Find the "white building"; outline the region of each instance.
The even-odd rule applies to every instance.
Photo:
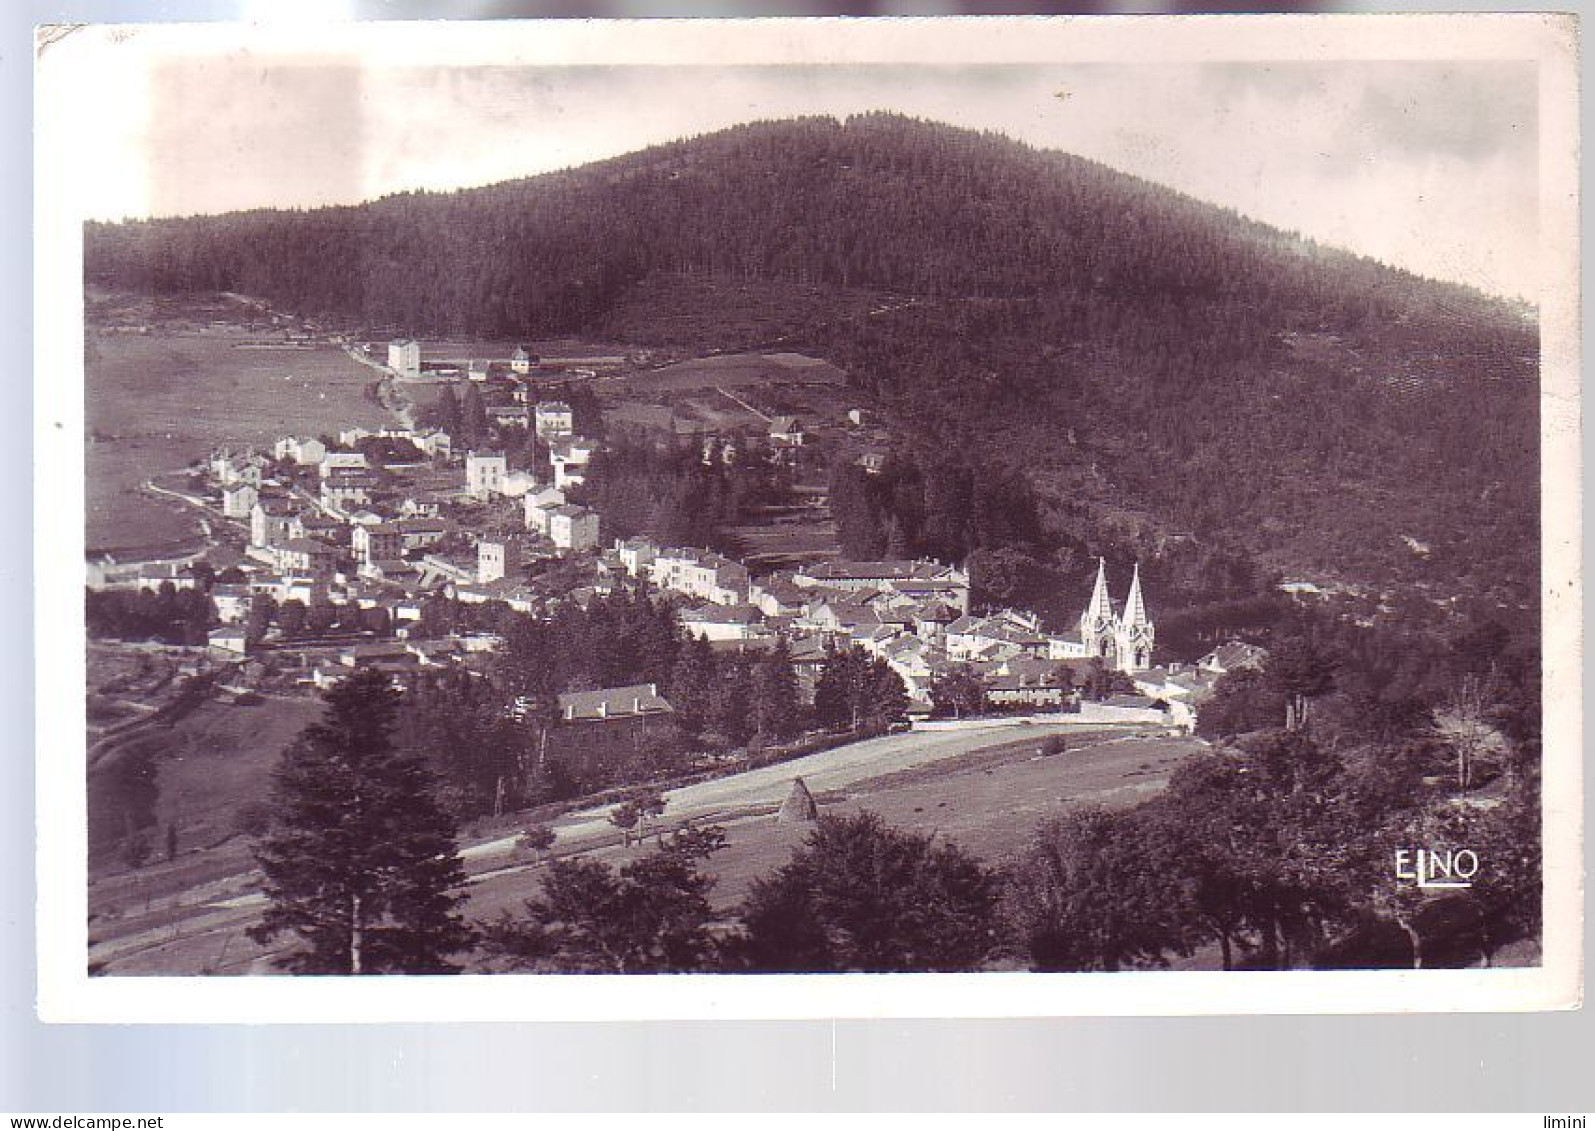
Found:
[[[268,547],[302,535],[304,529],[288,500],[274,499],[258,499],[250,513],[251,527],[250,544],[255,547]]]
[[[252,596],[248,586],[240,584],[217,584],[212,586],[210,598],[216,610],[218,619],[224,624],[234,624],[242,622],[247,618],[252,601]]]
[[[546,440],[570,437],[574,431],[574,423],[573,412],[569,405],[563,402],[539,402],[535,407],[534,417],[536,434]]]
[[[477,548],[478,553],[477,582],[484,583],[495,581],[519,572],[522,559],[522,545],[518,537],[498,537],[479,540]]]
[[[499,493],[508,498],[523,498],[537,489],[537,479],[534,473],[523,468],[507,472],[500,484]]]
[[[657,545],[645,538],[634,538],[625,541],[617,540],[614,545],[614,549],[621,563],[631,577],[635,578],[647,574],[658,551]]]
[[[548,513],[548,535],[558,549],[570,552],[578,552],[594,548],[599,544],[600,519],[596,512],[584,507],[567,504],[550,509]]]
[[[718,604],[730,605],[748,601],[749,575],[742,565],[715,553],[685,549],[661,549],[650,566],[650,579],[654,585]]]
[[[298,465],[307,466],[319,464],[326,455],[325,445],[319,439],[308,437],[290,437],[278,438],[274,447],[274,457],[281,461],[290,461]]]
[[[523,495],[524,517],[526,527],[546,536],[549,534],[549,513],[552,509],[565,505],[568,501],[564,492],[556,487],[546,487]]]
[[[335,473],[358,470],[363,471],[369,469],[369,464],[364,452],[341,452],[333,451],[325,453],[319,463],[320,476],[324,479]]]
[[[442,430],[432,429],[415,434],[412,441],[423,453],[432,458],[447,460],[452,458],[452,441],[450,435]]]
[[[510,358],[510,368],[514,373],[522,375],[529,373],[535,360],[524,346],[517,346]]]
[[[258,492],[255,486],[245,483],[240,483],[222,489],[222,507],[224,515],[231,518],[246,519],[250,517],[258,499]]]
[[[1100,657],[1107,667],[1132,674],[1149,668],[1155,643],[1155,627],[1145,608],[1137,564],[1123,609],[1116,609],[1109,596],[1105,572],[1105,560],[1099,558],[1099,568],[1090,602],[1080,618],[1076,633],[1050,638],[1048,653],[1051,659]]]
[[[578,485],[584,481],[586,468],[597,446],[593,441],[573,438],[557,441],[551,445],[550,461],[554,471],[554,485],[563,488]]]
[[[680,610],[676,616],[685,634],[712,642],[731,641],[744,641],[768,635],[768,631],[762,625],[762,617],[758,609],[749,604],[723,605],[710,603],[699,607]]]
[[[258,488],[261,484],[263,459],[252,453],[237,455],[223,451],[211,460],[211,472],[221,485],[226,486],[245,484]]]
[[[503,481],[508,472],[507,459],[503,452],[489,451],[470,451],[466,457],[466,490],[474,498],[485,500],[501,492]]]
[[[247,655],[248,645],[244,628],[237,626],[224,626],[213,630],[207,635],[210,648],[230,656],[238,656]]]
[[[792,447],[801,446],[804,442],[804,432],[798,419],[790,415],[779,415],[772,419],[769,426],[769,439],[775,446]]]
[[[390,341],[388,348],[388,367],[401,375],[414,377],[420,374],[420,346],[416,340],[407,338]]]

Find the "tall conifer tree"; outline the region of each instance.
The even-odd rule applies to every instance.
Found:
[[[306,944],[281,960],[295,972],[335,974],[454,972],[448,958],[468,946],[473,935],[457,911],[465,875],[458,856],[454,821],[434,798],[432,777],[420,759],[400,751],[392,739],[399,695],[382,673],[363,670],[327,691],[324,719],[306,728],[285,752],[271,779],[271,825],[254,850],[265,877],[269,909],[249,935],[260,943],[290,931]]]

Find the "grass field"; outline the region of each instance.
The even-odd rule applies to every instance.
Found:
[[[235,348],[260,334],[241,325],[198,330],[155,322],[149,334],[107,333],[90,326],[85,344],[86,424],[87,544],[90,549],[146,548],[191,537],[195,521],[180,505],[148,496],[138,489],[149,477],[178,469],[223,444],[266,446],[282,434],[318,434],[353,425],[378,426],[392,422],[388,413],[367,394],[375,375],[334,346],[284,351]]]
[[[119,856],[104,847],[121,834],[113,816],[120,811],[118,763],[129,758],[146,757],[154,764],[157,793],[153,806],[155,840],[159,840],[169,822],[176,824],[183,850],[213,847],[238,830],[241,809],[265,798],[269,775],[279,753],[303,727],[320,715],[322,703],[310,698],[269,697],[254,706],[236,706],[210,700],[172,725],[147,728],[103,751],[88,773],[90,840],[102,848],[91,859],[91,875],[104,879],[126,870]]]
[[[796,776],[802,776],[824,815],[874,811],[895,826],[949,838],[990,863],[998,863],[1021,849],[1042,819],[1081,805],[1123,806],[1138,803],[1162,788],[1175,765],[1204,746],[1195,740],[1106,732],[1081,732],[1078,727],[1049,726],[957,732],[919,732],[874,740],[666,793],[665,822],[717,823],[727,831],[727,844],[707,864],[717,880],[713,901],[722,912],[734,908],[753,879],[780,867],[807,835],[809,827],[779,823],[774,815]],[[539,869],[516,865],[506,855],[505,870],[487,874],[472,887],[471,911],[480,918],[492,918],[503,910],[518,911],[523,900],[537,891]],[[602,811],[578,814],[556,825],[561,845],[602,844],[591,853],[618,866],[650,849],[619,847]],[[1038,739],[1052,733],[1067,733],[1071,748],[1061,755],[1041,757]],[[492,858],[485,854],[477,859],[484,868]]]

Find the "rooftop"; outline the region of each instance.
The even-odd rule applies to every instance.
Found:
[[[640,684],[592,691],[563,693],[559,695],[559,707],[564,719],[572,721],[595,720],[619,717],[631,717],[672,712],[672,707],[658,692],[655,684]]]

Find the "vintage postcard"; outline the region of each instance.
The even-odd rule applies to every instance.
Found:
[[[46,1020],[473,1020],[1561,1009],[1580,1002],[1582,774],[1576,23],[1568,16],[360,23],[303,30],[223,24],[42,29],[37,44],[39,1006]]]

